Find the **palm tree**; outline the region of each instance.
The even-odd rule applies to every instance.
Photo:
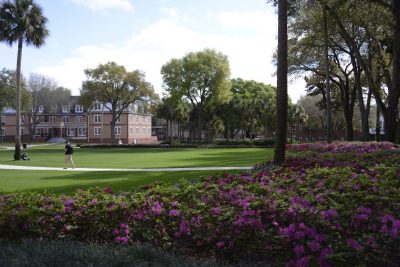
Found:
[[[280,166],[285,160],[285,155],[286,149],[285,149],[287,138],[287,118],[288,106],[287,83],[288,66],[287,59],[288,50],[287,25],[288,16],[287,7],[287,0],[278,0],[278,46],[277,69],[277,104],[275,144],[274,163]]]
[[[49,32],[46,26],[48,19],[42,15],[42,8],[31,0],[3,0],[0,4],[0,41],[6,43],[11,46],[15,43],[18,43],[17,65],[16,72],[16,124],[15,147],[14,160],[20,160],[21,152],[21,124],[20,120],[21,114],[20,83],[22,50],[23,42],[27,45],[32,45],[38,48],[43,45],[46,38],[49,34]]]

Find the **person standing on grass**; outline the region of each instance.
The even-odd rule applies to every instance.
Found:
[[[73,151],[73,147],[72,146],[69,142],[70,141],[65,141],[66,145],[65,146],[65,154],[64,169],[67,169],[67,164],[70,163],[72,164],[72,168],[75,169],[75,165],[72,158]]]

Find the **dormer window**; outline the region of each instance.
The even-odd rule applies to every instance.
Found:
[[[62,112],[65,113],[69,113],[70,109],[70,106],[68,105],[63,105],[62,108]]]
[[[102,110],[101,103],[97,102],[95,102],[94,105],[93,110],[97,111],[101,111]]]
[[[44,109],[43,105],[40,105],[38,108],[38,113],[43,113]]]
[[[83,111],[83,106],[79,105],[75,105],[75,112],[78,113],[82,113]]]

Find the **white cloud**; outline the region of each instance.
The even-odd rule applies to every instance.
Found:
[[[81,5],[86,7],[92,10],[99,11],[110,9],[116,9],[129,11],[133,11],[133,7],[130,1],[128,0],[71,0],[74,2]]]
[[[160,9],[161,13],[162,13],[175,20],[178,19],[178,14],[176,10],[177,9],[172,8],[162,7]]]
[[[237,25],[235,21],[245,21],[240,27],[245,28],[252,27],[253,31],[239,31],[234,34],[225,33],[221,34],[204,34],[179,24],[175,19],[160,19],[137,33],[133,33],[126,43],[122,45],[103,45],[83,46],[77,49],[74,56],[66,59],[57,66],[44,66],[36,69],[35,71],[52,77],[57,80],[59,84],[73,90],[73,94],[77,94],[82,82],[85,78],[83,71],[87,68],[95,68],[98,64],[113,61],[125,66],[128,71],[139,69],[146,73],[146,79],[152,83],[159,94],[162,90],[162,78],[160,72],[161,66],[173,58],[179,58],[192,51],[198,51],[207,48],[213,48],[227,55],[230,61],[232,78],[239,77],[245,79],[250,79],[275,85],[277,78],[272,76],[275,71],[275,67],[272,63],[272,54],[276,47],[276,19],[275,15],[257,11],[252,14],[248,12],[242,12],[226,13],[217,15],[224,27],[233,27]],[[289,84],[289,92],[293,100],[297,100],[300,92],[305,90],[300,88],[300,83]],[[255,23],[264,27],[253,27]],[[171,15],[175,14],[170,9]]]

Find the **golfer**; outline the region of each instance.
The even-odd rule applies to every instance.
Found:
[[[65,150],[65,154],[64,169],[67,169],[67,164],[69,163],[71,164],[73,169],[75,168],[75,165],[72,158],[73,151],[73,147],[72,146],[69,142],[70,141],[66,141]]]

